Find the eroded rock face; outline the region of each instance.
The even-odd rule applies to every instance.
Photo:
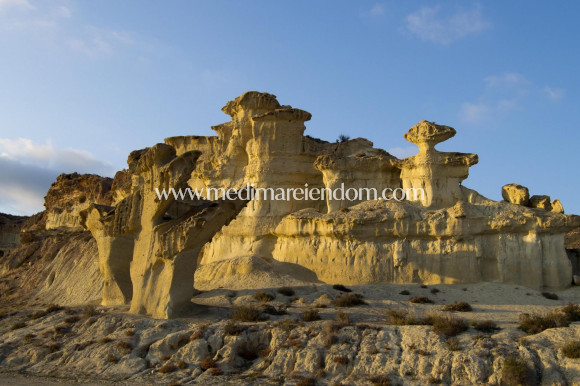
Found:
[[[517,184],[509,184],[502,187],[502,196],[504,200],[510,203],[514,204],[527,206],[529,203],[529,191],[527,187]]]
[[[20,245],[20,231],[27,217],[21,216],[16,216],[5,214],[0,213],[0,258],[8,254],[8,253],[16,248]]]
[[[91,203],[105,204],[109,204],[111,201],[109,194],[113,180],[109,178],[91,174],[83,174],[74,173],[70,174],[62,174],[58,176],[56,181],[51,186],[45,198],[45,203],[46,229],[67,228],[81,230],[79,212],[89,207]]]

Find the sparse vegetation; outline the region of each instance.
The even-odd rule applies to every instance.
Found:
[[[561,351],[564,356],[568,358],[575,359],[576,359],[580,358],[580,340],[574,340],[568,342],[562,346]]]
[[[206,357],[200,364],[200,366],[201,370],[205,371],[211,368],[215,368],[217,367],[215,361],[210,357]]]
[[[337,313],[336,318],[337,322],[344,324],[350,324],[350,319],[347,313],[343,311],[339,310]]]
[[[315,378],[311,377],[307,377],[300,379],[296,384],[296,386],[314,386],[316,385],[316,381]]]
[[[129,342],[123,341],[119,341],[116,346],[119,351],[120,352],[124,355],[128,355],[132,351],[133,347],[132,346]]]
[[[547,299],[554,300],[558,300],[559,298],[557,294],[546,292],[542,292],[542,296]]]
[[[274,299],[275,298],[272,294],[262,291],[255,293],[253,296],[254,299],[260,302],[265,303],[270,301]]]
[[[319,313],[317,309],[312,308],[305,311],[302,315],[302,320],[308,322],[319,320],[320,320],[320,318]]]
[[[494,321],[490,320],[483,320],[481,321],[476,321],[473,327],[477,330],[483,332],[487,333],[491,333],[497,330],[501,329]]]
[[[348,288],[341,284],[334,284],[332,288],[339,291],[346,292],[351,292],[353,291],[349,288]]]
[[[420,287],[421,288],[425,289],[429,287],[428,286],[424,284],[421,284]]]
[[[295,294],[295,290],[290,287],[282,287],[278,289],[277,292],[285,296],[294,296]]]
[[[408,290],[404,290],[398,293],[401,295],[410,295],[410,292]]]
[[[409,302],[417,304],[430,304],[434,303],[432,300],[427,297],[412,297],[409,301]]]
[[[71,316],[65,319],[64,322],[68,324],[72,324],[77,323],[80,319],[79,317],[75,315],[76,316]]]
[[[12,331],[26,327],[26,323],[24,322],[15,322],[10,328],[11,332]]]
[[[565,327],[569,326],[570,320],[565,313],[563,313],[556,311],[552,311],[544,314],[529,314],[525,313],[520,315],[520,323],[519,328],[529,334],[535,334],[550,328]]]
[[[88,340],[90,341],[86,341],[80,344],[76,347],[76,351],[81,351],[83,350],[89,346],[96,343],[94,340]]]
[[[334,305],[338,307],[352,307],[354,306],[368,304],[363,300],[363,296],[359,294],[351,294],[345,293],[347,294],[342,294],[337,297],[333,302]]]
[[[349,361],[348,357],[344,356],[335,356],[333,359],[334,362],[338,364],[345,365],[349,363]]]
[[[180,360],[177,365],[179,369],[187,369],[188,367],[187,363],[182,360]]]
[[[106,360],[110,363],[114,363],[114,364],[118,363],[119,360],[114,354],[110,353],[108,355],[107,353]]]
[[[275,307],[271,305],[265,304],[267,305],[262,306],[262,312],[266,314],[273,315],[283,315],[287,314],[286,309],[285,307]]]
[[[449,337],[445,342],[448,349],[448,350],[453,351],[459,351],[461,350],[461,346],[457,338],[453,337]]]
[[[419,324],[416,317],[410,314],[409,310],[401,309],[389,309],[385,312],[387,312],[387,320],[388,324],[395,325],[414,325]]]
[[[337,139],[336,142],[338,143],[342,143],[346,142],[350,140],[350,136],[344,134],[340,134]]]
[[[159,374],[160,373],[164,374],[173,372],[177,370],[177,366],[174,364],[170,362],[166,362],[159,370]]]
[[[61,344],[57,342],[53,342],[55,343],[51,343],[48,347],[48,348],[51,353],[57,352],[56,351],[60,350],[61,346]]]
[[[231,313],[231,319],[244,322],[254,322],[260,320],[260,310],[252,305],[233,305]]]
[[[134,329],[130,329],[125,331],[125,336],[129,337],[134,336],[135,332],[135,330]]]
[[[567,319],[571,322],[580,321],[580,305],[576,303],[568,303],[568,304],[560,309],[560,312],[564,314],[566,318]]]
[[[522,359],[518,357],[510,357],[503,362],[501,378],[503,384],[512,385],[521,385],[528,384],[528,371],[529,371],[527,363]]]
[[[284,319],[276,323],[275,326],[282,329],[286,331],[290,331],[297,327],[298,325],[297,321],[287,318]]]
[[[464,301],[460,301],[462,302],[455,302],[451,304],[444,305],[442,308],[443,311],[460,312],[471,312],[472,308],[470,304]]]
[[[434,332],[440,335],[445,335],[449,337],[455,336],[467,330],[468,326],[465,320],[456,317],[452,315],[437,315],[435,316],[431,316],[431,320]]]
[[[95,306],[93,305],[85,305],[87,306],[83,307],[82,313],[82,317],[86,319],[87,319],[93,316],[96,316],[98,312],[97,311]]]
[[[236,323],[232,321],[228,321],[224,327],[224,332],[226,335],[235,336],[239,335],[244,331],[247,329],[243,326]]]
[[[386,375],[376,375],[371,377],[370,376],[369,380],[373,385],[378,386],[391,386],[391,382],[388,376]]]
[[[109,337],[106,337],[102,338],[99,342],[99,343],[104,344],[111,342],[113,340]]]
[[[432,288],[430,292],[433,294],[436,294],[440,292],[440,290],[436,288]]]

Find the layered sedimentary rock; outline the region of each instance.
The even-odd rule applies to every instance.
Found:
[[[131,167],[131,156],[129,160],[129,170],[133,170],[130,194],[124,198],[114,207],[94,205],[82,212],[82,224],[90,230],[98,243],[100,266],[105,281],[102,304],[109,305],[131,302],[131,312],[140,313],[166,318],[181,314],[190,309],[194,275],[201,247],[206,243],[243,208],[246,202],[242,200],[211,202],[202,199],[188,201],[176,199],[172,194],[162,198],[159,194],[160,190],[184,189],[201,152],[189,151],[177,156],[174,148],[165,144],[158,144],[138,154],[135,167]]]
[[[114,180],[93,176],[62,175],[47,196],[46,228],[89,229],[96,241],[100,271],[104,279],[102,301],[104,305],[131,304],[130,311],[169,319],[189,309],[195,278],[204,289],[241,283],[248,286],[324,281],[351,284],[391,282],[454,283],[493,281],[519,284],[537,288],[563,288],[572,282],[572,268],[564,248],[564,234],[580,224],[579,216],[564,215],[560,201],[529,195],[526,188],[511,184],[501,189],[505,201],[492,201],[461,185],[478,159],[476,154],[437,151],[435,145],[457,134],[453,128],[422,120],[405,134],[405,138],[419,147],[417,155],[400,160],[362,138],[333,142],[328,142],[303,135],[311,114],[279,103],[274,95],[250,91],[227,103],[223,110],[232,120],[213,127],[218,136],[186,136],[167,138],[164,143],[130,153],[127,169],[117,173]],[[174,196],[169,189],[196,189],[199,196]],[[223,199],[227,190],[246,193],[234,199]]]
[[[0,213],[0,257],[7,255],[11,251],[16,248],[20,245],[20,232],[21,228],[27,217],[21,216],[15,216],[7,214]]]
[[[109,194],[113,180],[109,178],[91,174],[84,174],[73,173],[59,175],[48,191],[45,200],[46,229],[64,228],[75,229],[81,229],[79,212],[89,207],[92,203],[105,204],[109,204],[111,201]]]

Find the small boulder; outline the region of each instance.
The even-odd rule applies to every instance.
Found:
[[[535,195],[530,198],[529,202],[529,206],[533,208],[538,208],[543,209],[547,211],[551,211],[552,210],[552,206],[550,200],[550,196],[544,195]]]
[[[551,204],[552,208],[552,212],[560,213],[564,214],[564,210],[560,200],[556,199],[554,199]]]
[[[512,183],[502,187],[502,196],[504,200],[513,204],[522,205],[527,206],[529,202],[529,191],[527,187],[518,184]]]

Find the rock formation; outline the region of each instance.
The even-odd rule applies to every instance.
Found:
[[[0,213],[0,257],[4,256],[20,245],[20,234],[21,228],[24,222],[28,218],[20,216],[15,216],[7,214]]]
[[[564,234],[580,224],[580,216],[564,215],[561,203],[546,196],[531,196],[526,188],[512,183],[501,188],[504,201],[493,201],[462,185],[471,167],[479,162],[476,154],[436,151],[435,145],[456,135],[456,129],[422,120],[403,136],[418,147],[417,155],[400,160],[363,138],[333,142],[328,142],[303,135],[311,114],[279,103],[274,95],[250,91],[227,103],[223,110],[232,120],[213,127],[218,136],[181,136],[129,154],[128,169],[118,172],[114,179],[74,174],[60,176],[46,196],[46,211],[35,222],[34,228],[75,231],[90,230],[98,248],[98,261],[103,280],[102,305],[130,304],[130,311],[165,318],[175,317],[189,308],[195,280],[205,289],[234,285],[238,288],[286,283],[322,282],[352,284],[387,283],[468,283],[492,281],[542,288],[564,288],[572,283],[572,268],[564,247]],[[160,190],[196,189],[200,197],[159,196]],[[247,193],[234,200],[222,198],[227,189]],[[33,234],[33,227],[24,229]]]

